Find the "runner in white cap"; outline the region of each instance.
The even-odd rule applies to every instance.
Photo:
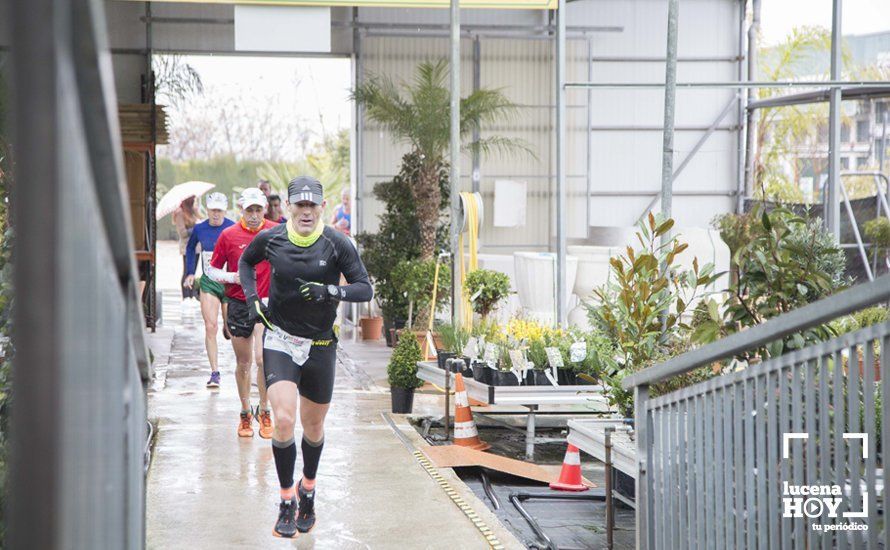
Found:
[[[186,269],[187,275],[184,284],[187,288],[195,288],[196,278],[196,249],[200,245],[201,253],[202,276],[197,279],[200,296],[201,311],[205,327],[205,346],[212,374],[206,385],[209,388],[218,388],[220,384],[220,375],[218,369],[218,352],[217,337],[219,312],[225,296],[225,290],[222,284],[212,279],[207,272],[215,245],[223,230],[235,224],[225,217],[228,204],[226,196],[218,191],[208,195],[205,202],[208,215],[208,219],[195,225],[186,247],[187,264]]]

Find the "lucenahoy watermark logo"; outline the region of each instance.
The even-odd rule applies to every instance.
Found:
[[[845,497],[840,485],[832,484],[806,485],[796,485],[783,481],[783,518],[799,518],[806,517],[811,519],[868,518],[868,488],[861,490],[861,503],[858,511],[847,511],[840,513],[838,511]],[[845,523],[812,523],[813,531],[833,531],[868,530],[868,525],[863,523],[849,522]],[[783,459],[788,459],[790,454],[790,443],[792,439],[806,440],[810,437],[808,432],[788,432],[783,434]],[[868,459],[868,433],[842,433],[843,440],[860,439],[863,459]]]

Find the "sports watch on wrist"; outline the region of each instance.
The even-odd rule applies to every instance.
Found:
[[[339,299],[340,297],[340,291],[337,285],[330,284],[328,285],[327,286],[327,291],[331,299]]]

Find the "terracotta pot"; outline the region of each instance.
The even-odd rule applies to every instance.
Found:
[[[383,318],[378,316],[376,317],[361,317],[360,322],[362,340],[379,340],[382,336]]]

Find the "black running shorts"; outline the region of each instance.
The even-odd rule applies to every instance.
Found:
[[[288,340],[292,338],[276,329],[266,329],[264,334],[263,359],[265,378],[267,387],[281,380],[291,381],[296,384],[300,395],[318,404],[329,404],[332,399],[336,367],[337,339],[315,340],[309,348],[308,340],[303,349]]]
[[[231,335],[235,337],[247,338],[253,334],[254,327],[256,323],[250,323],[248,307],[246,302],[229,298],[228,301],[226,322]]]

